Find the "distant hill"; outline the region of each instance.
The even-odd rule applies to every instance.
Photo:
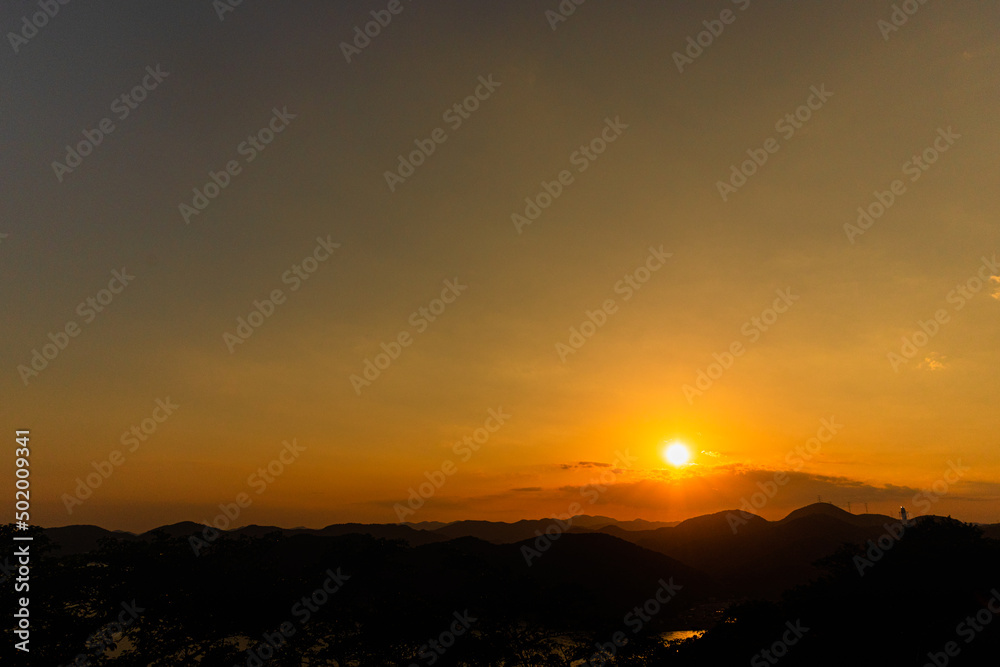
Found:
[[[170,537],[186,537],[200,533],[205,529],[205,525],[194,522],[186,521],[160,527],[141,534],[138,537],[145,539],[152,539],[156,533],[165,533]]]
[[[554,524],[569,532],[577,533],[606,532],[613,534],[617,531],[630,532],[655,529],[661,527],[675,525],[671,523],[636,520],[622,522],[606,517],[596,517],[578,514],[568,521],[568,529],[559,520],[552,518],[533,520],[523,520],[512,523],[484,521],[457,521],[431,531],[435,534],[451,539],[470,536],[494,543],[510,543],[534,538],[539,532],[543,533]]]
[[[528,544],[557,525],[567,544],[585,544],[588,539],[609,553],[626,543],[668,558],[678,565],[695,567],[702,576],[708,576],[728,595],[776,598],[785,590],[813,579],[819,574],[815,562],[836,552],[844,544],[863,544],[884,534],[886,525],[897,522],[893,517],[876,514],[855,515],[828,503],[815,503],[789,513],[786,517],[772,522],[758,516],[733,510],[695,517],[676,524],[638,520],[620,522],[605,516],[575,516],[568,530],[555,519],[524,520],[511,523],[486,521],[424,522],[413,524],[334,524],[320,529],[298,528],[292,529],[252,525],[236,529],[230,533],[258,538],[276,532],[285,537],[335,537],[362,535],[377,539],[399,541],[411,547],[425,547],[471,539],[494,545]],[[184,521],[138,535],[109,531],[96,526],[70,526],[45,530],[62,555],[84,553],[97,549],[102,539],[113,537],[148,541],[159,533],[179,538],[201,533],[203,525]],[[980,526],[986,536],[1000,539],[1000,524]],[[561,562],[559,557],[546,559],[546,563]]]
[[[444,541],[448,538],[435,532],[417,530],[409,526],[400,524],[352,524],[334,524],[317,531],[311,531],[311,534],[330,536],[336,536],[354,534],[363,534],[382,539],[403,540],[412,546]]]
[[[891,517],[878,515],[853,515],[825,502],[800,508],[776,523],[734,510],[690,519],[674,527],[636,533],[621,533],[620,537],[698,567],[717,578],[725,589],[736,595],[756,596],[775,599],[786,589],[809,582],[820,573],[815,561],[833,554],[844,544],[864,544],[870,539],[875,540],[885,532],[885,525],[895,523]]]
[[[582,515],[572,517],[572,525],[577,528],[583,528],[593,530],[600,530],[609,526],[614,526],[624,530],[649,530],[676,525],[679,522],[667,522],[649,521],[642,519],[623,521],[604,516]],[[451,527],[457,524],[466,526],[467,534],[474,534],[476,529],[485,530],[485,524],[513,526],[509,523],[481,521],[465,521],[447,522],[425,521],[423,522],[406,522],[402,524],[418,530],[429,531],[437,531]],[[455,530],[444,530],[443,534],[452,534]],[[519,529],[514,528],[510,534],[517,534]],[[551,523],[552,519],[536,520]],[[504,534],[502,529],[498,529],[496,534]],[[460,527],[457,532],[462,532]]]
[[[70,555],[89,552],[97,549],[102,539],[110,538],[137,539],[134,534],[121,531],[110,531],[94,525],[73,525],[64,527],[49,528],[44,531],[52,542],[60,547],[59,555]]]
[[[356,524],[334,524],[321,529],[298,528],[286,529],[274,526],[249,525],[230,531],[218,531],[221,533],[254,537],[262,537],[269,534],[278,533],[286,537],[300,534],[322,536],[366,535],[379,539],[401,540],[412,546],[444,541],[450,538],[430,531],[423,531],[399,524]],[[160,533],[172,538],[198,536],[203,533],[205,525],[193,522],[181,522],[156,528],[138,535],[122,531],[109,531],[98,526],[78,525],[45,529],[45,533],[58,549],[59,555],[86,553],[97,549],[102,539],[111,537],[138,540],[152,540]]]
[[[469,536],[498,544],[512,543],[535,538],[538,533],[543,533],[553,525],[562,525],[555,519],[544,519],[540,520],[523,520],[512,523],[481,521],[458,521],[433,531],[435,534],[444,536],[450,539]],[[574,522],[570,522],[570,527],[576,532],[582,531],[590,533],[590,529],[579,526]]]
[[[808,516],[824,515],[857,526],[882,526],[887,523],[891,523],[899,519],[890,516],[878,514],[856,514],[850,513],[830,503],[819,502],[803,507],[792,512],[778,523],[791,521]]]
[[[626,521],[617,520],[612,518],[603,516],[577,515],[572,518],[572,524],[578,527],[587,528],[593,530],[600,530],[609,526],[613,526],[625,530],[635,531],[636,530],[652,530],[663,527],[675,526],[679,522],[663,522],[649,521],[642,519],[637,519]]]
[[[418,530],[435,530],[447,526],[449,522],[431,521],[423,521],[421,522],[404,522],[400,525],[405,525]]]
[[[982,524],[978,526],[983,530],[984,536],[994,539],[1000,540],[1000,524]]]

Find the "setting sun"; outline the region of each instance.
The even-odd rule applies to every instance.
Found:
[[[670,444],[664,449],[663,456],[669,463],[675,466],[680,466],[686,464],[690,458],[690,450],[683,444],[675,442]]]

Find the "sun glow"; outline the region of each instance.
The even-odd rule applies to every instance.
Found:
[[[674,466],[678,467],[687,463],[690,459],[690,452],[687,446],[678,442],[674,442],[664,447],[663,454],[664,459]]]

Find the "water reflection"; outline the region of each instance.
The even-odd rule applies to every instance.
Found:
[[[678,631],[673,631],[662,633],[660,637],[664,645],[670,645],[691,638],[700,638],[705,632],[705,630],[682,630]]]

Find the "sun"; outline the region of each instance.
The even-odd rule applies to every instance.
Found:
[[[675,467],[679,467],[687,463],[690,459],[690,452],[687,446],[678,442],[673,442],[664,449],[663,455],[666,460]]]

